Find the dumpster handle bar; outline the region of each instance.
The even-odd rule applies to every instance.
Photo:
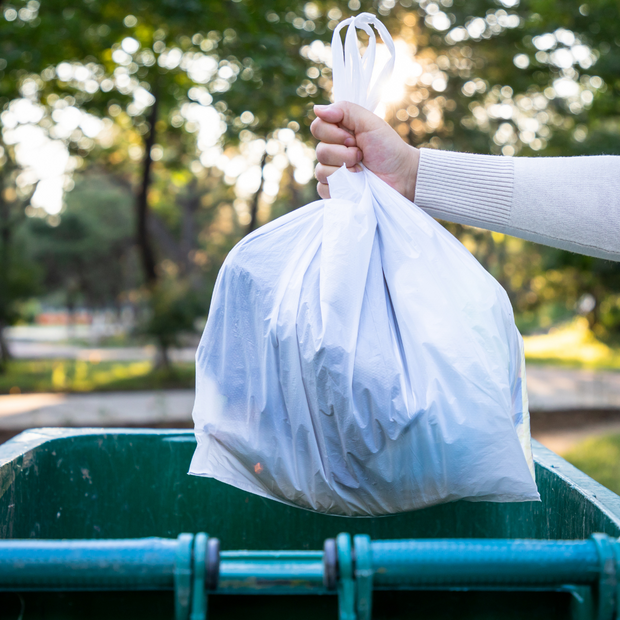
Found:
[[[445,590],[449,589],[572,590],[576,587],[591,587],[596,607],[587,614],[598,620],[620,620],[620,542],[603,534],[596,534],[585,540],[436,539],[374,540],[365,535],[340,534],[336,539],[326,539],[323,551],[220,551],[219,540],[202,534],[182,534],[176,539],[153,538],[106,540],[0,540],[0,591],[20,591],[173,590],[175,594],[175,620],[206,620],[208,594],[337,594],[339,599],[339,620],[371,620],[372,590]]]

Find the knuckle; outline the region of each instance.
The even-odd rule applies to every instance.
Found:
[[[315,177],[319,182],[324,183],[326,182],[327,175],[325,170],[323,166],[320,164],[316,166],[315,171]]]

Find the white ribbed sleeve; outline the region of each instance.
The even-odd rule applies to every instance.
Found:
[[[484,227],[489,224],[504,226],[509,222],[511,210],[514,179],[514,170],[513,161],[509,158],[425,149],[421,149],[414,203],[438,218]]]
[[[414,203],[436,218],[480,227],[583,254],[620,261],[620,156],[601,156],[554,158],[518,158],[460,153],[427,149],[421,149]]]

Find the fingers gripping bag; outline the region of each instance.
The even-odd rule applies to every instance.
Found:
[[[208,320],[197,354],[197,389],[193,415],[198,444],[189,473],[210,477],[259,495],[310,510],[338,515],[363,516],[397,513],[460,499],[501,502],[538,500],[531,453],[522,343],[505,290],[448,231],[367,169],[355,174],[343,168],[328,178],[332,199],[314,202],[269,223],[243,239],[229,254],[218,276]],[[382,88],[394,65],[394,43],[383,25],[372,15],[364,13],[340,23],[332,41],[335,100],[350,100],[374,111]],[[372,23],[393,55],[379,79],[371,85],[376,43]],[[368,32],[369,44],[363,58],[358,53],[356,27]],[[343,48],[339,29],[349,25]]]

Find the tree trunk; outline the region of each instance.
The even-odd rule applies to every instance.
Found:
[[[156,213],[149,214],[149,230],[156,242],[158,247],[162,254],[174,262],[178,264],[181,269],[184,269],[187,257],[184,257],[182,248],[169,230],[160,216]]]
[[[75,340],[76,336],[75,323],[75,300],[72,293],[69,291],[66,302],[67,322],[67,337],[70,342]]]
[[[171,369],[171,363],[169,355],[169,344],[165,340],[160,338],[158,341],[157,352],[156,357],[155,368],[159,370],[163,370],[167,373],[170,373]]]
[[[3,184],[0,184],[0,374],[4,373],[8,362],[10,358],[10,353],[5,338],[4,331],[7,324],[7,318],[9,311],[9,305],[10,301],[8,292],[10,261],[10,242],[11,233],[10,224],[9,207],[2,194]]]
[[[260,163],[261,175],[260,184],[258,189],[253,198],[251,209],[251,218],[250,222],[248,226],[247,235],[255,230],[257,222],[257,215],[260,196],[261,196],[264,184],[264,175],[263,173],[266,162],[267,156],[267,152],[265,151]]]
[[[4,331],[6,326],[3,321],[0,321],[0,375],[7,371],[6,370],[9,361],[11,357],[7,342],[5,336]]]
[[[590,330],[593,330],[598,326],[602,324],[602,315],[600,307],[601,303],[605,296],[605,288],[599,284],[595,284],[588,289],[587,294],[590,294],[594,300],[594,306],[592,310],[586,314]]]
[[[151,150],[155,143],[156,131],[155,127],[158,116],[158,93],[154,91],[155,101],[152,106],[148,119],[149,129],[144,141],[144,157],[142,165],[142,177],[136,200],[137,222],[137,239],[145,280],[150,289],[157,279],[154,254],[149,234],[148,194],[151,182],[152,164]]]
[[[192,270],[193,264],[189,257],[192,250],[196,249],[197,245],[197,237],[196,214],[200,208],[202,194],[199,190],[195,177],[186,189],[186,195],[179,201],[182,216],[181,225],[180,248],[184,261],[183,267],[187,273]]]

